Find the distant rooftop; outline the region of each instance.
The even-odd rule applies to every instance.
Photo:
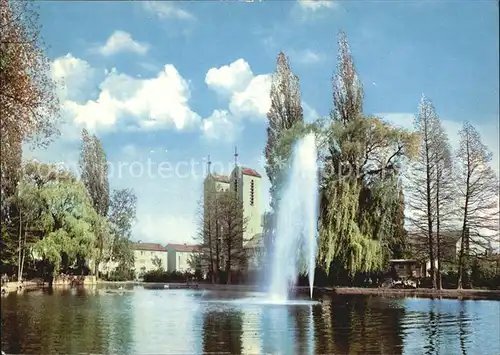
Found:
[[[261,178],[261,176],[255,169],[244,167],[243,168],[242,166],[241,171],[243,175],[253,176],[259,178]]]
[[[200,246],[196,245],[180,244],[169,243],[167,246],[168,249],[173,249],[180,252],[196,252],[200,251]]]
[[[262,177],[255,169],[246,167],[240,167],[241,170],[240,170],[243,175],[252,176],[257,178],[261,178]],[[215,180],[219,182],[228,183],[230,182],[230,177],[225,175],[211,173],[211,174],[214,179]]]
[[[168,251],[168,249],[160,244],[156,243],[149,243],[136,242],[132,243],[132,248],[133,250],[152,251]]]

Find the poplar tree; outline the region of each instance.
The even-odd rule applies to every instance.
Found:
[[[136,213],[137,197],[132,189],[121,189],[117,190],[113,190],[110,199],[110,204],[108,214],[108,219],[112,233],[112,242],[109,259],[118,262],[117,269],[121,275],[125,276],[133,268],[134,262],[134,257],[130,241],[132,225],[136,217]]]
[[[94,135],[90,135],[86,129],[82,129],[82,143],[80,153],[80,158],[79,162],[81,174],[81,179],[89,194],[94,208],[97,213],[102,219],[102,223],[98,223],[104,228],[98,228],[97,243],[96,247],[97,253],[95,258],[94,271],[96,276],[98,276],[99,264],[103,259],[106,246],[107,231],[104,227],[104,219],[107,217],[109,208],[109,191],[108,168],[106,155],[102,147],[100,140]]]
[[[303,122],[303,111],[301,103],[301,96],[299,83],[299,79],[291,70],[289,60],[282,51],[278,56],[276,70],[273,75],[270,93],[271,105],[269,112],[267,114],[268,121],[267,134],[267,142],[264,152],[266,159],[266,172],[271,184],[270,192],[271,194],[271,207],[276,209],[276,204],[278,199],[276,194],[282,168],[284,164],[282,160],[277,157],[276,150],[279,139],[285,132],[293,127],[297,122]]]
[[[271,250],[274,244],[275,222],[279,200],[279,189],[283,182],[283,173],[286,167],[289,156],[283,156],[280,152],[278,147],[280,138],[284,135],[297,124],[303,122],[303,110],[301,100],[301,95],[299,82],[299,78],[291,71],[290,62],[283,52],[280,52],[277,58],[276,70],[273,75],[270,92],[271,105],[267,117],[268,121],[267,134],[267,140],[264,152],[266,160],[265,170],[270,182],[270,204],[271,210],[266,217],[264,228],[264,239],[267,251]]]

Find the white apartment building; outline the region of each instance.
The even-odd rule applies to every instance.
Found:
[[[134,252],[134,266],[136,278],[148,271],[156,270],[158,267],[158,261],[161,267],[165,270],[167,270],[168,264],[168,249],[160,244],[154,243],[148,243],[136,242],[138,243],[133,243],[132,248]]]
[[[194,272],[191,267],[190,262],[191,258],[197,253],[199,253],[200,249],[198,245],[179,244],[175,244],[171,243],[167,245],[168,255],[168,271],[171,272],[175,271],[182,272]]]

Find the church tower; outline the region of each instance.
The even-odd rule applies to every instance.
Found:
[[[234,156],[235,166],[230,176],[231,186],[231,190],[234,191],[243,202],[243,213],[244,217],[247,221],[246,229],[244,233],[244,244],[258,235],[260,236],[263,230],[260,203],[261,205],[261,176],[256,170],[246,167],[240,166],[238,163],[238,152],[235,146]]]

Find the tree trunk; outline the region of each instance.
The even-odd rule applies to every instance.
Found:
[[[19,228],[18,247],[18,266],[17,281],[21,283],[22,277],[22,266],[21,268],[22,260],[22,248],[23,250],[22,243],[22,229],[23,231],[22,224],[22,212],[20,208],[19,210]]]
[[[208,216],[208,212],[204,211],[205,215],[204,219],[208,217],[208,237],[209,255],[209,269],[211,276],[211,283],[214,284],[215,282],[215,272],[214,261],[213,250],[212,235],[211,220]]]
[[[441,252],[440,219],[440,191],[439,187],[441,180],[440,172],[438,172],[436,188],[437,189],[436,194],[436,237],[437,259],[437,287],[440,291],[442,289],[442,285],[441,262]]]
[[[429,249],[430,267],[431,280],[433,289],[436,289],[436,279],[434,254],[433,233],[432,210],[431,182],[430,170],[428,152],[427,150],[427,162],[426,173],[427,177],[426,181],[427,195],[427,206],[428,242]]]
[[[28,226],[27,223],[26,223],[24,231],[24,236],[22,252],[21,265],[20,271],[21,279],[22,281],[22,278],[24,267],[25,258],[26,250],[27,229]]]
[[[468,215],[469,194],[470,180],[470,173],[468,173],[466,184],[466,191],[465,198],[464,213],[462,229],[461,238],[459,258],[458,272],[457,289],[463,289],[463,277],[465,257],[465,242],[468,226],[467,227]]]
[[[229,243],[231,236],[228,236],[227,255],[226,270],[227,278],[227,282],[226,282],[228,285],[231,284],[232,280],[231,279],[231,252],[232,254],[231,246]]]

